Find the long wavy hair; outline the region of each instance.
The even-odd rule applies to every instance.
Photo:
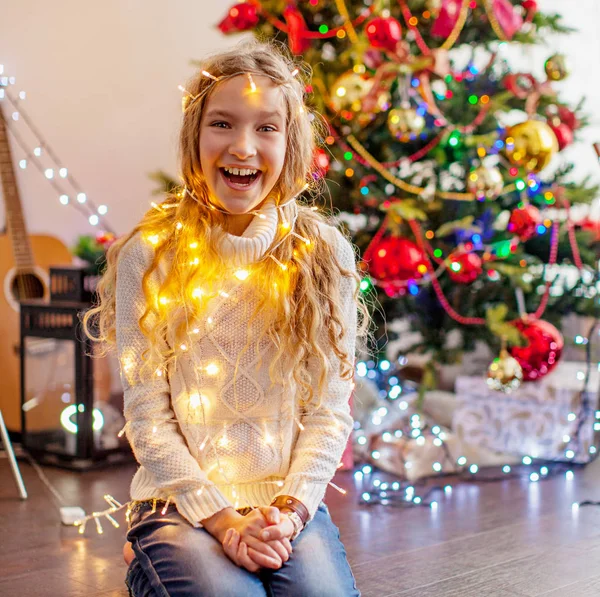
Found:
[[[342,379],[351,379],[354,372],[354,355],[345,353],[341,345],[347,328],[340,300],[340,285],[344,277],[355,279],[355,299],[358,311],[358,339],[365,338],[369,327],[368,310],[361,297],[358,274],[339,265],[334,245],[321,237],[320,224],[330,221],[306,202],[289,201],[299,195],[317,197],[319,189],[314,176],[314,150],[323,130],[320,119],[307,108],[304,99],[309,72],[305,65],[294,62],[278,44],[250,41],[209,58],[201,64],[198,74],[188,83],[179,143],[181,187],[148,212],[134,229],[111,246],[107,254],[107,267],[97,287],[98,303],[84,315],[84,328],[90,338],[104,342],[108,349],[116,344],[116,281],[119,256],[124,245],[138,233],[154,246],[153,258],[142,280],[147,306],[139,321],[139,326],[149,341],[141,368],[150,374],[164,369],[179,356],[181,345],[187,341],[188,327],[205,313],[208,301],[222,288],[226,271],[231,279],[231,268],[221,260],[216,246],[228,216],[213,208],[200,161],[200,126],[203,111],[212,92],[221,83],[201,73],[206,72],[217,78],[247,74],[268,76],[282,91],[286,108],[287,149],[282,172],[270,194],[281,209],[284,222],[295,219],[294,236],[280,224],[270,251],[275,259],[264,259],[248,268],[251,274],[247,290],[258,293],[258,305],[248,325],[257,320],[263,323],[260,336],[248,340],[258,346],[266,335],[277,349],[268,369],[272,383],[295,380],[305,405],[313,399],[314,370],[309,371],[309,356],[318,362],[318,394],[321,395],[330,366],[326,355],[331,349],[337,358]],[[284,357],[286,363],[283,380],[276,372]],[[161,263],[166,264],[159,284],[154,283]]]

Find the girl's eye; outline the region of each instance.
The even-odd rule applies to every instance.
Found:
[[[220,128],[224,128],[228,126],[228,124],[224,122],[220,121],[218,121],[213,123],[212,122],[211,126]]]
[[[259,130],[264,131],[262,130],[266,130],[266,132],[273,132],[277,130],[274,126],[268,125],[264,125]]]

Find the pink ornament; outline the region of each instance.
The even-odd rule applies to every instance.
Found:
[[[523,20],[520,14],[519,15],[512,3],[508,0],[493,0],[492,5],[492,9],[497,20],[503,32],[509,40],[523,27]]]
[[[431,33],[432,36],[446,39],[450,34],[454,28],[459,18],[462,1],[460,0],[442,0],[442,5],[438,15],[432,26]]]

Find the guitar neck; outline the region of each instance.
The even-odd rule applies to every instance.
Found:
[[[0,109],[0,176],[6,211],[7,230],[12,245],[15,264],[18,269],[31,269],[34,264],[32,249],[25,223],[21,201],[18,189],[8,134],[7,124],[2,109]]]

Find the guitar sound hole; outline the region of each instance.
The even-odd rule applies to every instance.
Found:
[[[11,290],[12,295],[17,302],[23,300],[36,299],[44,297],[44,285],[41,279],[34,274],[17,274],[13,280],[12,279]]]

